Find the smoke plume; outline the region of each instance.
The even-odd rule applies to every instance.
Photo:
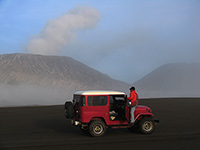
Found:
[[[79,6],[63,15],[57,18],[51,20],[46,24],[44,29],[34,38],[28,43],[27,48],[29,52],[35,54],[54,55],[58,54],[61,49],[65,46],[66,46],[68,42],[76,37],[76,33],[78,30],[82,30],[94,28],[95,26],[98,22],[100,18],[100,14],[99,13],[96,9],[84,6]]]

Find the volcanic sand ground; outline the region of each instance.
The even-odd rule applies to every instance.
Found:
[[[200,149],[200,98],[170,98],[166,99],[152,99],[140,100],[139,103],[150,107],[155,115],[160,121],[153,134],[148,135],[144,135],[137,133],[132,133],[125,129],[107,129],[106,135],[104,137],[96,138],[91,137],[82,133],[79,128],[71,125],[70,120],[65,119],[63,106],[54,106],[32,107],[20,107],[0,108],[0,150],[9,149],[17,150],[34,149],[46,149],[50,150],[65,149],[88,149],[103,150],[107,149],[111,150],[120,149],[139,149],[178,150],[189,149],[193,150]]]

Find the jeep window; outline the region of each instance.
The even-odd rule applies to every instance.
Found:
[[[88,106],[103,106],[107,105],[107,96],[88,96]]]
[[[114,100],[113,96],[110,96],[110,104],[114,104]]]
[[[125,99],[124,95],[114,95],[110,96],[110,100],[112,104],[113,101],[125,101]]]
[[[74,101],[74,105],[75,104],[80,102],[80,96],[79,95],[75,95],[74,98],[73,103]]]
[[[115,103],[120,104],[121,104],[121,105],[125,103],[125,99],[124,95],[113,95],[111,96],[110,97],[110,104],[112,105],[113,104],[117,104]]]
[[[81,96],[80,99],[80,106],[85,106],[86,104],[85,96]]]

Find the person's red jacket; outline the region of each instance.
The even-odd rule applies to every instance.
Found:
[[[138,97],[137,93],[133,90],[132,92],[131,90],[130,97],[126,98],[129,99],[131,102],[131,107],[138,105]]]

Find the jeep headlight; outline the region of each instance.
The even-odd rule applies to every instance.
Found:
[[[152,110],[147,108],[146,110],[147,112],[152,113]]]

